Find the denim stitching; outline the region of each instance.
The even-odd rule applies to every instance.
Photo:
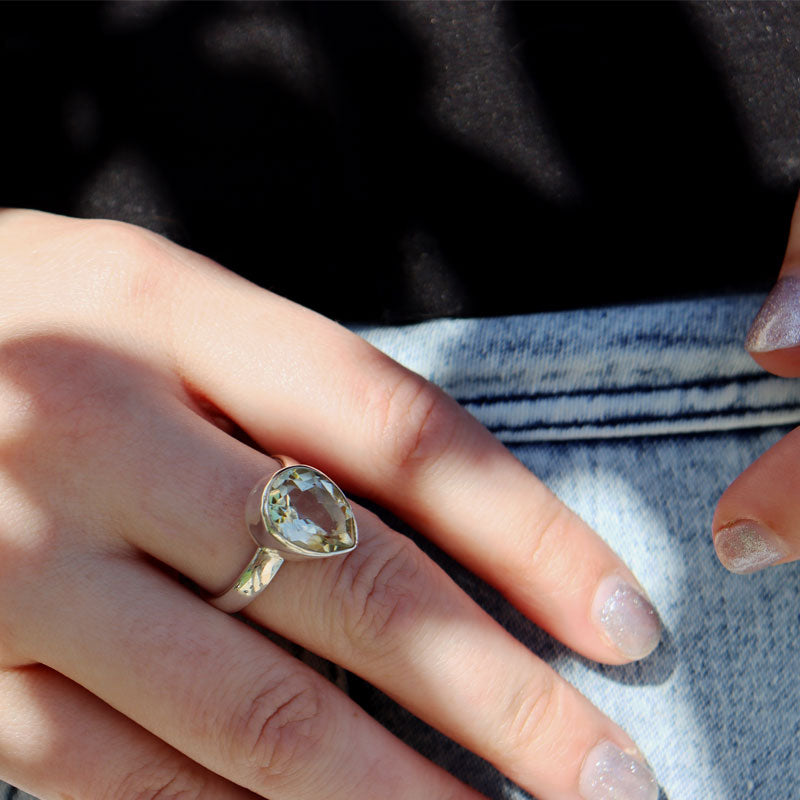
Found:
[[[689,412],[668,416],[660,414],[617,417],[581,422],[552,422],[541,420],[517,426],[511,425],[495,425],[487,426],[489,431],[496,433],[523,432],[539,429],[553,430],[552,429],[564,430],[585,428],[610,427],[627,424],[668,423],[675,421],[687,420],[712,419],[723,417],[744,416],[748,414],[759,414],[790,410],[800,411],[800,405],[794,403],[769,406],[719,409],[710,412],[706,411]]]
[[[601,387],[550,392],[520,393],[505,395],[483,395],[467,398],[456,398],[461,405],[483,406],[509,402],[532,402],[549,399],[573,397],[654,393],[682,389],[712,389],[726,387],[730,385],[742,385],[786,380],[769,375],[757,374],[749,375],[745,375],[719,378],[712,378],[654,386],[642,384],[625,387]]]

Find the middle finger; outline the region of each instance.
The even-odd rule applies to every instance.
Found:
[[[580,787],[611,766],[621,774],[640,769],[631,740],[574,689],[489,617],[407,538],[389,529],[376,516],[356,507],[361,535],[358,549],[346,557],[317,562],[288,562],[266,592],[248,608],[248,614],[261,624],[361,675],[432,725],[496,765],[503,773],[544,799],[577,797]],[[129,455],[125,476],[106,473],[109,496],[117,505],[132,543],[182,573],[213,594],[225,589],[251,558],[254,547],[243,523],[244,500],[257,479],[274,470],[278,463],[229,436],[174,400],[169,411],[162,397],[153,407],[147,435],[131,437],[137,449]],[[607,750],[610,741],[614,758],[586,757]]]

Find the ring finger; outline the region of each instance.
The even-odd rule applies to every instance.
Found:
[[[632,772],[644,788],[630,797],[649,797],[654,787],[630,739],[570,686],[492,620],[406,538],[390,530],[373,515],[360,508],[356,511],[362,538],[358,550],[345,558],[286,565],[266,593],[249,608],[249,615],[267,627],[363,676],[440,730],[495,764],[500,770],[544,799],[574,797],[610,769],[624,776]],[[162,396],[144,416],[146,433],[133,437],[135,451],[129,453],[125,475],[106,472],[107,500],[125,520],[132,543],[216,594],[226,588],[252,556],[253,546],[242,521],[247,491],[277,463],[217,429],[173,398],[171,405]],[[140,473],[130,470],[130,463],[139,465]],[[138,408],[149,402],[145,393]]]
[[[18,457],[4,459],[0,487],[4,526],[0,552],[0,657],[4,666],[41,663],[78,684],[200,766],[272,800],[318,798],[366,800],[382,796],[385,779],[398,799],[479,797],[393,737],[336,688],[261,635],[194,596],[118,535],[152,535],[188,552],[204,545],[185,525],[201,530],[200,507],[216,508],[215,497],[223,503],[231,482],[220,479],[225,460],[194,466],[191,458],[212,455],[195,447],[198,433],[207,441],[236,442],[182,406],[162,374],[110,349],[61,335],[43,335],[4,348],[4,366],[31,400],[21,405],[25,420],[2,444]],[[136,755],[121,736],[118,764]],[[78,753],[89,746],[75,725]],[[28,762],[19,768],[30,778],[34,766]],[[174,467],[167,486],[161,478]]]

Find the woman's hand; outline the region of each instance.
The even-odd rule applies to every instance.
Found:
[[[800,428],[797,428],[766,452],[735,480],[720,499],[713,522],[715,548],[722,563],[733,572],[746,573],[800,558],[800,494],[797,489],[800,478]],[[777,284],[768,297],[752,325],[746,340],[746,347],[757,363],[770,372],[785,377],[800,377],[800,196],[793,215],[787,249]]]
[[[621,560],[456,403],[343,328],[147,231],[117,223],[73,220],[34,212],[0,211],[0,678],[0,775],[44,798],[268,797],[274,800],[469,798],[478,795],[392,737],[335,687],[242,622],[213,608],[177,579],[182,575],[210,594],[224,591],[253,554],[242,514],[250,487],[277,466],[264,452],[279,452],[324,470],[347,490],[391,509],[500,590],[533,621],[591,659],[617,664],[647,655],[657,644],[660,628],[654,612]],[[491,619],[406,538],[356,506],[361,541],[353,554],[322,562],[289,562],[246,612],[253,620],[364,677],[431,724],[483,757],[539,798],[655,798],[657,790],[630,738]]]

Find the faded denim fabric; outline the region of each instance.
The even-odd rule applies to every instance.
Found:
[[[600,666],[575,655],[528,622],[491,589],[417,535],[411,534],[491,614],[632,734],[648,758],[668,800],[781,800],[800,796],[800,660],[795,639],[800,628],[800,566],[788,565],[748,576],[731,575],[716,561],[709,528],[715,503],[729,482],[800,420],[800,383],[767,375],[743,351],[744,334],[763,297],[743,296],[515,317],[435,321],[404,327],[359,327],[355,330],[393,357],[441,385],[511,448],[514,454],[581,515],[627,560],[659,610],[665,629],[661,646],[643,662],[621,667]],[[350,693],[380,721],[420,751],[493,799],[514,800],[529,797],[483,762],[429,728],[362,681],[350,675]],[[487,547],[492,537],[504,531],[487,531]]]
[[[800,656],[796,642],[800,627],[800,565],[783,566],[748,576],[730,575],[716,559],[709,530],[717,498],[736,475],[800,421],[800,383],[765,374],[743,350],[744,336],[764,297],[741,296],[582,311],[477,320],[440,320],[409,327],[357,329],[359,333],[393,357],[441,385],[502,440],[538,476],[601,534],[635,571],[661,615],[666,630],[660,647],[643,662],[621,667],[598,666],[574,654],[529,623],[491,589],[446,558],[440,557],[457,581],[518,638],[547,661],[633,736],[648,758],[668,800],[779,800],[800,797]],[[382,722],[455,774],[493,798],[523,799],[527,794],[356,681],[353,691]]]

